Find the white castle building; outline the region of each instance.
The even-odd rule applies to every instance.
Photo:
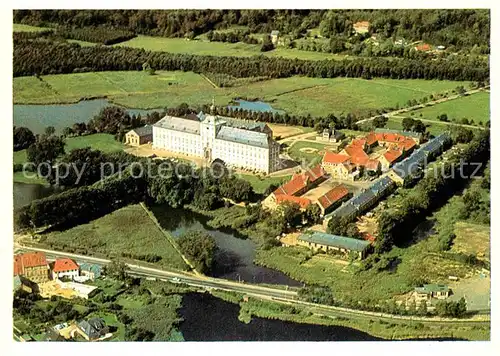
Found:
[[[267,124],[207,114],[200,112],[194,119],[166,116],[153,125],[153,148],[166,150],[177,153],[204,158],[206,162],[210,163],[216,159],[223,160],[227,166],[270,173],[279,169],[279,145],[272,137],[272,131]]]

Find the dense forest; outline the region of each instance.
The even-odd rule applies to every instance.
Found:
[[[41,39],[16,39],[14,43],[14,55],[13,72],[14,76],[22,76],[97,71],[141,70],[144,63],[149,63],[151,67],[157,70],[175,70],[192,71],[198,73],[224,73],[239,78],[265,76],[274,78],[289,77],[295,75],[326,78],[341,77],[361,77],[367,79],[378,77],[397,79],[430,79],[472,81],[481,81],[489,79],[489,64],[487,60],[473,57],[453,56],[443,59],[362,58],[337,60],[308,61],[295,59],[271,58],[262,56],[244,57],[202,56],[161,52],[152,52],[134,48],[97,46],[83,47],[77,44],[58,43]]]
[[[297,38],[306,35],[308,29],[318,28],[323,38],[352,33],[354,22],[363,21],[370,21],[369,33],[386,37],[403,37],[410,41],[423,40],[438,45],[454,46],[457,48],[479,46],[488,50],[490,37],[490,14],[488,9],[402,9],[398,10],[389,9],[385,10],[18,10],[14,11],[14,22],[35,25],[50,26],[61,25],[79,28],[91,26],[109,26],[149,35],[171,37],[192,37],[212,30],[223,29],[235,26],[247,26],[252,33],[268,33],[274,29]]]

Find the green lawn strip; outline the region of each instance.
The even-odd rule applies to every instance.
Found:
[[[288,181],[290,179],[291,175],[284,176],[280,177],[263,177],[254,175],[246,174],[238,174],[238,177],[247,181],[251,184],[253,188],[256,193],[263,194],[268,187],[273,184],[280,185],[284,182]]]
[[[50,30],[50,28],[46,27],[38,27],[22,24],[18,24],[14,23],[13,26],[13,32],[39,32],[47,30]]]
[[[76,251],[82,253],[100,253],[112,258],[128,257],[134,259],[140,259],[155,256],[161,257],[160,261],[153,263],[159,267],[168,267],[185,271],[186,266],[175,249],[149,217],[140,205],[132,205],[118,210],[101,218],[94,220],[87,224],[77,226],[64,231],[47,233],[41,236],[40,243],[59,250],[70,251]]]

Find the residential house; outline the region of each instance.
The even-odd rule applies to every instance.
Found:
[[[351,163],[351,159],[348,155],[344,154],[339,154],[328,151],[326,151],[323,157],[322,164],[323,169],[330,174],[333,178],[352,181],[359,177],[359,171],[356,170],[356,166]]]
[[[94,317],[87,321],[83,320],[77,324],[79,334],[83,336],[86,340],[90,341],[94,341],[99,339],[103,337],[108,333],[109,329],[102,318]]]
[[[344,201],[348,199],[350,194],[348,190],[345,186],[341,184],[332,189],[318,199],[318,204],[321,210],[321,213],[323,216],[334,209],[338,206]]]
[[[133,129],[126,133],[125,138],[125,143],[133,146],[137,146],[152,142],[153,140],[153,128],[149,125],[145,125],[145,126],[138,128]]]
[[[102,267],[96,264],[87,263],[83,263],[81,264],[80,265],[80,274],[89,278],[87,279],[93,280],[97,279],[101,276],[102,272]]]
[[[270,35],[271,39],[271,42],[274,44],[272,45],[277,45],[278,43],[280,33],[281,32],[277,30],[273,30]]]
[[[14,276],[22,276],[36,283],[44,282],[49,280],[48,266],[45,254],[41,252],[28,252],[30,253],[19,254],[14,256]]]
[[[370,243],[367,241],[341,236],[334,235],[316,231],[307,231],[299,236],[298,240],[298,244],[318,251],[320,249],[326,252],[335,251],[347,254],[353,253],[357,255],[358,258],[364,258],[369,251],[370,247]]]
[[[323,141],[336,143],[340,142],[345,138],[345,134],[341,132],[333,129],[331,133],[329,129],[324,129],[321,136],[319,136],[319,139]]]
[[[416,132],[400,130],[392,129],[380,128],[376,128],[374,131],[375,134],[382,134],[393,133],[412,138],[417,144],[418,145],[421,143],[423,136],[421,133],[416,133]]]
[[[399,160],[402,156],[402,152],[398,150],[392,149],[387,151],[382,155],[378,158],[381,164],[381,167],[382,171],[386,171]]]
[[[370,22],[366,21],[360,21],[353,24],[353,28],[356,33],[367,33],[369,30]]]
[[[79,276],[79,270],[80,272],[79,266],[76,262],[71,259],[67,258],[61,258],[55,260],[51,265],[52,279],[56,279],[67,278],[73,280],[74,278]]]
[[[427,300],[432,298],[443,299],[447,298],[450,294],[450,289],[447,285],[435,284],[425,284],[421,287],[416,287],[414,290],[414,296],[416,301]]]

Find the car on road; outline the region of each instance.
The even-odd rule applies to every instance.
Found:
[[[172,282],[176,283],[180,283],[181,281],[178,277],[174,277],[172,280]]]

